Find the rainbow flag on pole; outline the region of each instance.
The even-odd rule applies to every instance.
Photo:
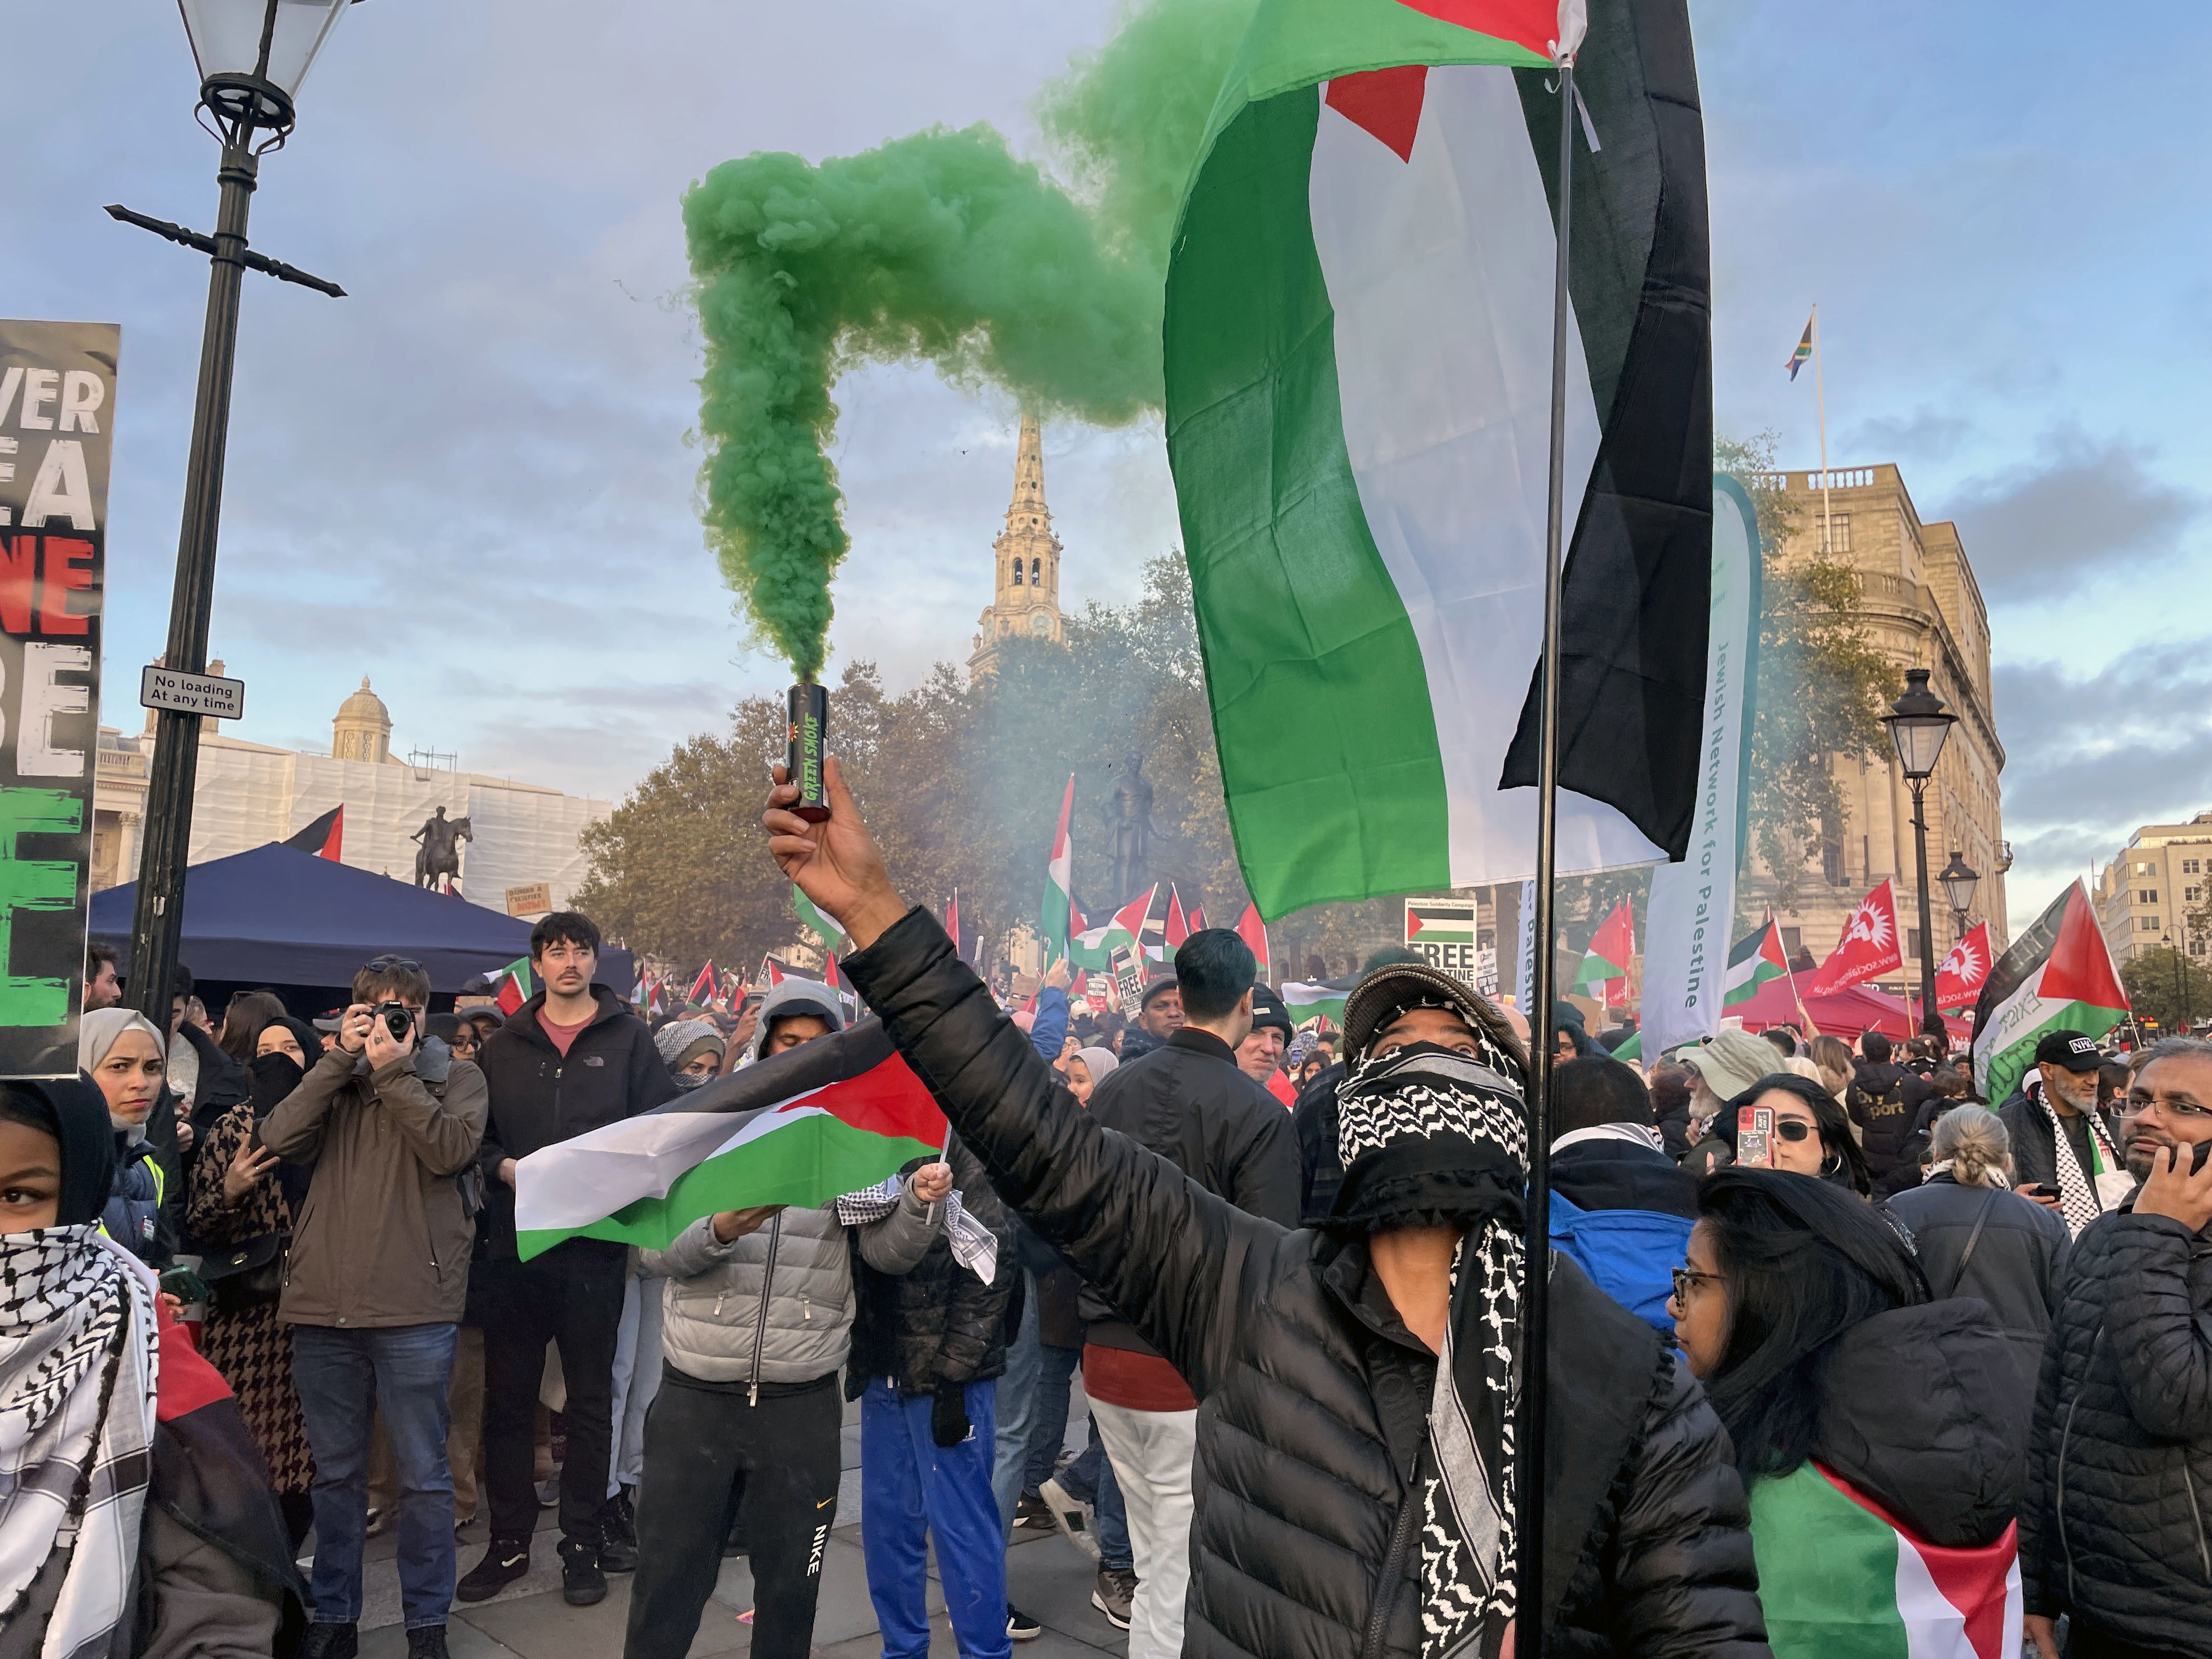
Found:
[[[872,1021],[743,1068],[653,1110],[542,1149],[520,1161],[515,1185],[519,1253],[526,1261],[573,1237],[587,1237],[663,1249],[691,1222],[721,1211],[773,1204],[821,1208],[842,1194],[878,1184],[915,1157],[942,1152],[947,1126],[932,1096],[895,1051],[881,1024]]]

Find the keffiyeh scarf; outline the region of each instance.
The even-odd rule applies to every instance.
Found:
[[[1526,1176],[1526,1126],[1518,1064],[1486,1038],[1479,1057],[1421,1044],[1359,1063],[1340,1095],[1340,1148],[1347,1173],[1337,1217],[1368,1209],[1374,1223],[1420,1221],[1465,1225],[1451,1271],[1451,1312],[1437,1368],[1419,1474],[1423,1659],[1499,1652],[1517,1611],[1515,1423],[1518,1406],[1521,1298],[1526,1275],[1521,1196]]]
[[[27,1605],[34,1580],[58,1551],[67,1565],[40,1650],[49,1659],[105,1649],[125,1609],[135,1569],[155,1424],[159,1334],[151,1279],[90,1223],[0,1237],[0,1626],[9,1622]]]
[[[2089,1132],[2092,1158],[2100,1167],[2084,1171],[2071,1140],[2042,1086],[2030,1091],[2028,1094],[2051,1128],[2062,1216],[2072,1237],[2076,1238],[2108,1208],[2120,1201],[2133,1185],[2094,1109],[2083,1113]],[[2106,1181],[2117,1175],[2119,1190],[2106,1195]]]
[[[994,1281],[998,1241],[992,1231],[964,1210],[960,1192],[955,1188],[945,1200],[946,1228],[951,1253],[956,1261],[973,1272],[987,1286]],[[835,1204],[840,1224],[858,1226],[882,1219],[895,1210],[906,1190],[906,1178],[894,1174],[878,1187],[840,1196]]]

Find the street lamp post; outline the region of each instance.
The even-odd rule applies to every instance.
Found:
[[[1954,915],[1956,940],[1964,940],[1967,929],[1968,915],[1972,908],[1980,874],[1966,864],[1960,851],[1953,849],[1949,863],[1935,878],[1943,888]]]
[[[1942,1034],[1945,1029],[1935,1007],[1935,968],[1923,792],[1957,717],[1929,688],[1929,669],[1917,667],[1907,670],[1905,690],[1882,720],[1889,729],[1902,769],[1912,792],[1920,941],[1923,1030]]]
[[[198,119],[222,145],[217,226],[212,237],[113,205],[110,216],[210,255],[212,264],[165,660],[167,668],[196,674],[205,672],[226,448],[243,273],[249,268],[341,298],[338,287],[249,250],[246,228],[261,153],[281,146],[294,127],[296,90],[350,0],[179,0],[201,79]],[[200,716],[165,708],[157,711],[154,757],[149,777],[130,968],[131,1001],[166,1030],[182,921],[182,896],[191,837]]]

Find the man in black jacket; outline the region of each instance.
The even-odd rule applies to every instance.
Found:
[[[854,950],[845,970],[1012,1206],[1114,1301],[1186,1376],[1200,1400],[1200,1482],[1184,1652],[1195,1659],[1345,1659],[1454,1650],[1498,1655],[1522,1577],[1514,1517],[1518,1470],[1502,1427],[1517,1405],[1518,1206],[1527,1173],[1517,1131],[1524,1052],[1499,1013],[1449,976],[1409,964],[1370,977],[1346,1015],[1347,1046],[1368,1052],[1339,1099],[1344,1178],[1328,1230],[1295,1231],[1240,1210],[1078,1106],[921,908],[905,908],[833,760],[825,769],[833,817],[814,825],[787,810],[797,791],[779,782],[763,816],[772,854],[814,902],[843,920]],[[1554,1256],[1541,1609],[1557,1655],[1766,1659],[1745,1499],[1719,1420],[1660,1338]]]
[[[1862,1133],[1862,1146],[1870,1176],[1879,1183],[1890,1175],[1911,1135],[1919,1111],[1931,1093],[1926,1080],[1893,1063],[1891,1039],[1878,1031],[1869,1030],[1860,1038],[1862,1061],[1847,1091],[1846,1110]]]
[[[2204,1659],[2212,1654],[2212,1161],[2192,1171],[2194,1158],[2212,1138],[2212,1042],[2177,1037],[2154,1045],[2135,1078],[2122,1130],[2128,1171],[2143,1183],[2134,1197],[2083,1231],[2070,1254],[2063,1300],[2045,1352],[2020,1528],[2020,1559],[2028,1633],[2043,1659],[2057,1659],[2054,1620],[2070,1613],[2069,1659]]]
[[[1097,1121],[1162,1156],[1209,1193],[1286,1228],[1297,1223],[1298,1163],[1291,1122],[1279,1102],[1237,1065],[1237,1050],[1252,1027],[1256,961],[1248,945],[1231,929],[1205,929],[1188,936],[1174,959],[1184,1023],[1157,1050],[1117,1067],[1093,1092],[1089,1109]],[[1083,1361],[1085,1391],[1125,1504],[1138,1581],[1130,1623],[1129,1659],[1176,1659],[1182,1650],[1198,1402],[1176,1366],[1160,1354],[1110,1301],[1086,1291],[1080,1307],[1089,1322]]]
[[[2131,1188],[2113,1139],[2096,1109],[2102,1057],[2094,1039],[2077,1030],[2061,1029],[2045,1032],[2036,1046],[2033,1068],[2024,1077],[2021,1086],[1996,1109],[2010,1138],[2015,1191],[2060,1212],[2071,1237],[2077,1238],[2100,1215],[2116,1207]]]
[[[516,1163],[534,1152],[660,1104],[678,1092],[644,1022],[628,1013],[614,992],[592,983],[600,933],[581,913],[554,912],[532,928],[530,963],[542,988],[482,1045],[478,1062],[489,1085],[489,1113],[480,1157],[489,1213],[487,1257],[475,1264],[470,1307],[483,1326],[485,1349],[484,1457],[493,1539],[484,1558],[456,1588],[462,1601],[483,1601],[527,1571],[538,1507],[532,1486],[534,1419],[548,1340],[559,1344],[568,1426],[560,1509],[564,1596],[572,1606],[593,1604],[606,1595],[605,1571],[635,1567],[635,1549],[618,1526],[610,1540],[607,1494],[613,1370],[626,1279],[627,1246],[599,1240],[572,1238],[525,1263],[518,1259],[514,1225]]]

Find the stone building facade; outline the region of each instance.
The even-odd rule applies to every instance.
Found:
[[[2003,833],[2000,776],[2005,760],[1991,696],[1990,632],[1986,609],[1955,525],[1923,520],[1895,465],[1882,465],[1770,474],[1793,508],[1790,537],[1768,556],[1769,563],[1820,547],[1825,514],[1836,552],[1856,568],[1863,586],[1863,616],[1873,641],[1896,666],[1895,683],[1885,701],[1903,691],[1905,668],[1929,666],[1931,689],[1959,717],[1925,792],[1930,882],[1957,850],[1981,878],[1966,928],[1986,920],[1997,952],[2010,942],[2004,878],[2013,859]],[[1886,878],[1895,879],[1899,925],[1905,933],[1905,975],[1884,988],[1917,991],[1917,893],[1911,789],[1887,743],[1878,759],[1838,759],[1834,772],[1845,803],[1842,823],[1813,828],[1796,906],[1777,915],[1795,960],[1818,963],[1832,951],[1860,897]],[[1935,955],[1939,961],[1960,934],[1955,918],[1939,884],[1930,893]],[[1754,866],[1745,880],[1744,907],[1755,912],[1772,900],[1772,874]]]
[[[1040,428],[1036,416],[1024,413],[1021,424],[1014,487],[1004,530],[994,542],[994,603],[981,613],[969,665],[972,675],[986,674],[993,671],[1001,642],[1012,635],[1064,642],[1066,626],[1057,601],[1062,544],[1054,532],[1045,498]]]

